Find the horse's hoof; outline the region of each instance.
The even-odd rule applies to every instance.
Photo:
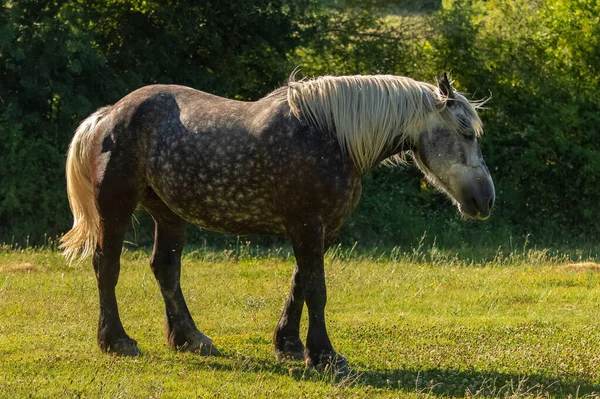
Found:
[[[275,352],[275,357],[276,359],[281,361],[288,360],[304,360],[304,355],[303,351],[281,351],[276,349]]]
[[[339,377],[344,377],[349,375],[351,371],[349,367],[345,358],[341,355],[337,355],[332,359],[331,359],[329,363],[325,364],[323,371],[325,373],[331,372],[334,376]]]
[[[277,360],[304,360],[304,354],[305,348],[303,344],[300,339],[293,341],[284,341],[282,348],[275,346],[275,356]]]
[[[193,333],[189,335],[192,335],[181,345],[175,345],[176,349],[180,351],[192,352],[198,354],[202,356],[222,356],[218,350],[213,343],[211,339],[207,336],[197,331]]]
[[[209,343],[201,343],[192,347],[192,346],[188,348],[183,349],[190,352],[196,353],[202,356],[213,356],[217,357],[222,355],[221,354],[214,344],[211,342]]]
[[[105,352],[122,356],[138,356],[142,354],[135,340],[128,337],[116,340],[106,347]]]
[[[307,355],[306,360],[306,367],[310,369],[310,368],[314,368],[316,371],[321,372],[328,374],[330,373],[334,376],[338,377],[338,376],[342,377],[346,376],[350,374],[350,369],[345,358],[341,355],[335,353],[323,354],[319,357],[319,361],[317,362],[312,361]]]

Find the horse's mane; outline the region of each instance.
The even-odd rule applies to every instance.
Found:
[[[366,76],[325,76],[313,79],[294,81],[293,76],[286,87],[288,103],[293,114],[299,119],[303,117],[310,123],[325,131],[335,134],[344,153],[349,155],[359,169],[365,171],[374,165],[397,138],[404,139],[408,137],[415,139],[421,133],[431,128],[435,120],[430,117],[433,112],[439,113],[442,123],[453,130],[458,131],[465,128],[465,121],[458,120],[446,107],[448,100],[437,86],[405,77],[389,75],[380,75]],[[482,132],[481,122],[476,112],[479,103],[472,103],[456,92],[453,100],[463,108],[468,122],[478,136]]]

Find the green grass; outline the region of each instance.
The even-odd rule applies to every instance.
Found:
[[[382,397],[596,397],[600,387],[600,267],[594,264],[571,266],[572,257],[534,250],[493,253],[490,257],[466,258],[431,248],[425,251],[419,248],[405,253],[399,250],[364,252],[336,249],[327,255],[328,302],[327,313],[329,333],[336,349],[345,356],[357,375],[337,382],[325,375],[305,371],[302,362],[281,362],[274,359],[271,338],[288,290],[293,261],[288,249],[265,251],[247,245],[227,251],[213,251],[202,248],[186,252],[181,283],[191,311],[200,329],[212,337],[224,356],[219,358],[205,358],[168,349],[164,336],[163,303],[148,264],[147,251],[125,252],[117,291],[122,319],[128,333],[137,340],[144,355],[137,358],[123,358],[102,354],[96,345],[97,297],[94,274],[89,263],[68,267],[58,253],[48,250],[0,248],[0,397],[99,397],[118,398],[257,397],[261,398]]]

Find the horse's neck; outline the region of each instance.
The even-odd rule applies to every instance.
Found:
[[[409,136],[397,136],[393,141],[380,155],[374,165],[370,169],[375,167],[385,160],[393,156],[409,151],[413,151],[416,147]]]

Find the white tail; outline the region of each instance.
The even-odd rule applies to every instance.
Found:
[[[77,129],[69,148],[66,165],[67,188],[68,198],[74,219],[73,228],[62,237],[60,246],[64,255],[71,264],[75,260],[80,261],[93,254],[98,240],[100,219],[97,207],[95,192],[91,179],[90,160],[90,140],[98,123],[111,107],[103,107],[83,121]]]

